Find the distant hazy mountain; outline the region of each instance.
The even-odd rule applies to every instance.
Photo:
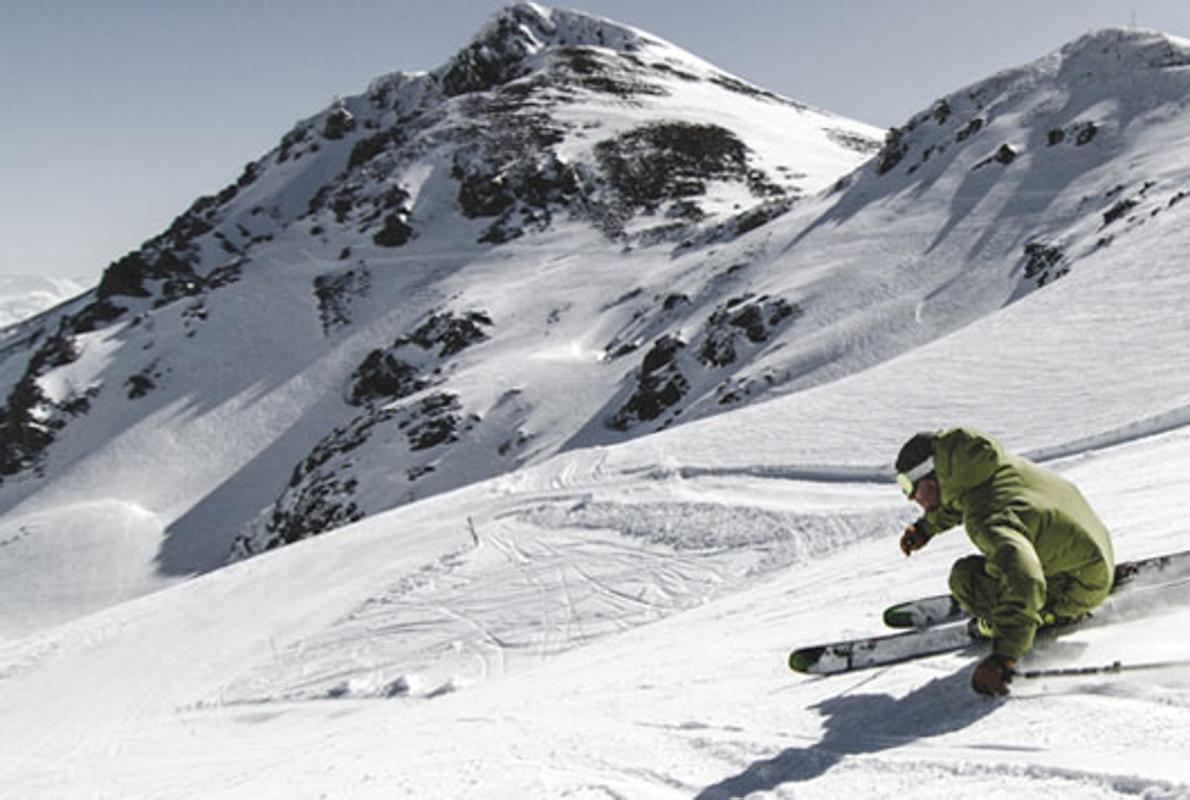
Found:
[[[29,318],[81,293],[87,288],[83,283],[69,279],[34,276],[24,276],[0,275],[0,327],[4,327]]]

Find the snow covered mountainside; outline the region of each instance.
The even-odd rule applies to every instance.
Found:
[[[1185,670],[1023,682],[1002,702],[970,693],[970,651],[830,680],[791,675],[784,664],[791,647],[879,631],[885,604],[944,590],[948,565],[971,546],[955,531],[906,561],[895,539],[913,513],[888,479],[888,463],[910,433],[957,423],[980,426],[1075,481],[1108,524],[1120,559],[1190,548],[1190,316],[1186,315],[1190,43],[1151,32],[1110,30],[1091,34],[1038,61],[952,93],[890,133],[868,161],[828,131],[865,129],[750,89],[652,37],[591,18],[526,5],[507,10],[443,71],[388,79],[306,123],[226,198],[203,202],[163,237],[111,268],[95,294],[5,334],[7,513],[0,521],[0,796],[23,797],[757,797],[1190,797],[1190,684]],[[1184,585],[1126,611],[1108,604],[1091,625],[1030,653],[1023,668],[1185,659],[1190,607]],[[513,97],[563,128],[562,138],[490,160],[501,130],[491,109]],[[404,104],[401,136],[367,125],[373,96]],[[574,46],[608,67],[554,78]],[[246,553],[289,538],[306,540],[219,568],[236,538]],[[676,145],[660,118],[695,127],[700,145]],[[611,83],[655,82],[666,94],[608,92]],[[581,180],[552,194],[568,164]]]
[[[162,234],[110,266],[93,293],[2,334],[0,376],[0,507],[12,521],[70,506],[100,525],[159,531],[158,577],[184,576],[357,520],[368,514],[543,460],[563,449],[636,436],[670,424],[684,408],[689,418],[754,400],[765,378],[748,374],[753,356],[775,346],[807,310],[794,299],[756,294],[744,273],[764,267],[768,226],[878,150],[878,131],[752,87],[654,36],[586,15],[523,3],[500,12],[472,43],[434,73],[389,75],[298,125],[218,196],[201,198]],[[679,344],[698,357],[681,359],[688,374],[679,377],[665,358]]]
[[[94,292],[2,334],[0,507],[13,530],[48,528],[135,530],[137,562],[115,588],[78,598],[83,611],[396,506],[546,460],[559,451],[614,443],[808,389],[865,369],[992,314],[1099,254],[1117,254],[1175,224],[1190,177],[1179,143],[1186,133],[1184,46],[1161,35],[1115,31],[1091,35],[1042,60],[956,92],[888,134],[878,149],[872,130],[750,86],[651,35],[589,16],[523,4],[502,12],[450,62],[432,73],[391,75],[300,124],[218,196],[200,199],[163,234],[110,266]],[[48,564],[9,586],[14,612],[34,628],[42,595],[65,582],[53,566],[56,536],[22,537],[5,559]],[[97,566],[115,558],[98,536],[86,549]]]

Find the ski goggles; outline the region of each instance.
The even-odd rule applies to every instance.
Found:
[[[907,498],[913,495],[917,482],[935,470],[934,458],[930,457],[920,464],[910,470],[896,473],[896,481]]]

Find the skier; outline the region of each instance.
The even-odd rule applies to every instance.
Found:
[[[905,529],[899,544],[906,557],[923,547],[935,536],[961,523],[982,555],[967,556],[954,563],[949,580],[950,592],[973,618],[972,626],[993,643],[993,652],[976,667],[971,686],[982,695],[1006,695],[1016,661],[1032,647],[1037,628],[1071,622],[1100,604],[1112,589],[1114,556],[1108,531],[1075,485],[1022,457],[1005,452],[997,440],[972,428],[958,428],[914,435],[901,449],[896,461],[897,481],[907,497],[921,505],[924,515]]]

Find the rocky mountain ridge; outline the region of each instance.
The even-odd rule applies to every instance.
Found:
[[[574,429],[551,431],[546,445],[533,416],[542,387],[514,385],[471,401],[451,385],[469,366],[461,351],[482,338],[498,338],[511,317],[542,314],[546,333],[565,327],[569,309],[593,303],[609,340],[592,371],[619,372],[646,336],[685,319],[697,306],[676,292],[656,316],[637,307],[647,294],[609,273],[613,297],[557,298],[539,311],[528,301],[498,317],[484,299],[463,300],[466,288],[444,286],[480,260],[506,261],[500,247],[567,230],[584,231],[591,249],[627,263],[638,248],[650,251],[641,264],[701,252],[743,236],[778,217],[876,149],[874,130],[756,88],[646,33],[578,13],[523,3],[503,10],[449,63],[430,73],[400,73],[375,80],[363,95],[342,99],[293,128],[270,154],[246,166],[237,180],[216,195],[199,199],[164,232],[107,268],[97,289],[57,313],[8,332],[8,401],[1,412],[0,489],[11,509],[91,456],[81,441],[115,441],[136,420],[219,386],[220,374],[198,389],[193,364],[211,353],[236,362],[243,378],[208,402],[221,406],[250,384],[254,357],[238,352],[247,340],[268,359],[288,362],[295,377],[315,359],[335,363],[323,384],[301,400],[309,407],[335,406],[291,429],[293,468],[269,478],[281,499],[262,510],[264,530],[238,537],[243,552],[318,532],[383,506],[457,485],[460,472],[481,477],[542,456],[573,437]],[[387,454],[402,485],[375,487],[369,504],[348,498],[367,482],[352,459],[378,429],[404,430]],[[638,395],[594,424],[631,435],[656,418]],[[278,316],[260,317],[259,291]],[[220,436],[234,440],[236,423],[226,419]],[[726,109],[718,115],[689,110],[705,104]],[[450,450],[459,466],[444,470],[442,454]],[[111,346],[103,368],[89,358]],[[317,327],[309,329],[310,306],[316,307]]]
[[[219,195],[199,200],[166,231],[109,267],[97,289],[54,312],[4,332],[0,505],[16,516],[87,498],[115,498],[161,522],[163,573],[187,574],[329,530],[371,514],[541,461],[562,450],[609,445],[791,392],[805,391],[894,357],[1015,302],[1075,270],[1080,259],[1151,229],[1162,236],[1190,187],[1190,167],[1169,144],[1185,137],[1186,44],[1155,33],[1110,30],[1082,38],[1054,55],[950,94],[877,141],[876,131],[751,86],[650,35],[585,15],[523,3],[500,12],[472,43],[436,72],[390,75],[299,124]]]

